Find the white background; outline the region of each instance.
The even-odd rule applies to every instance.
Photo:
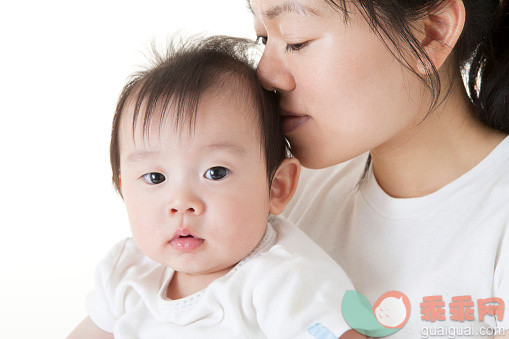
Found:
[[[128,75],[145,63],[144,53],[148,52],[151,40],[163,45],[172,33],[179,31],[185,34],[199,33],[224,34],[254,38],[251,15],[244,0],[164,0],[126,1],[114,0],[65,1],[47,0],[3,1],[0,8],[0,190],[2,199],[0,203],[0,338],[63,338],[86,316],[85,296],[93,287],[95,266],[113,244],[130,233],[122,200],[115,194],[110,180],[109,149],[110,127],[117,98]]]

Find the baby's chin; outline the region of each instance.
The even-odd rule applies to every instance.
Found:
[[[236,265],[250,254],[260,241],[243,242],[243,246],[238,246],[239,242],[236,238],[232,238],[227,242],[214,242],[214,239],[206,240],[200,247],[198,251],[187,252],[175,251],[173,250],[165,253],[165,265],[178,272],[196,276],[203,275],[219,277],[225,275],[233,269]],[[237,246],[229,247],[226,245],[233,243]]]
[[[177,272],[185,274],[192,277],[208,276],[216,279],[220,277],[225,275],[233,269],[237,263],[227,263],[218,266],[216,265],[212,267],[207,265],[199,265],[199,263],[171,263],[173,264],[166,265]]]

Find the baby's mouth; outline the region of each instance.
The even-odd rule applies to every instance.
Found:
[[[196,249],[201,245],[202,245],[205,240],[201,238],[195,236],[184,230],[179,230],[172,240],[170,240],[170,245],[174,248],[181,251],[192,251]]]

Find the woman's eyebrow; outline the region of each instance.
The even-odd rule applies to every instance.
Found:
[[[316,10],[301,3],[296,1],[284,1],[282,4],[274,6],[264,11],[263,11],[262,15],[268,19],[271,20],[282,14],[291,13],[297,14],[312,15],[318,16],[320,15]],[[249,1],[248,3],[248,7],[253,15],[255,15]]]

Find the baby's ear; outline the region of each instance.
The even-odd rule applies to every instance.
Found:
[[[274,176],[270,190],[269,205],[269,212],[274,215],[278,215],[283,212],[286,206],[293,196],[296,190],[300,173],[300,162],[295,158],[287,158],[281,163]]]

